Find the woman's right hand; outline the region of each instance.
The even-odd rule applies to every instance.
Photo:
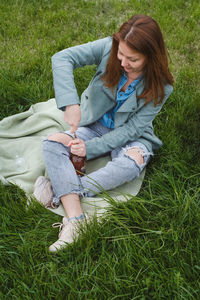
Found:
[[[81,119],[81,114],[80,105],[76,104],[68,106],[66,106],[64,113],[64,119],[66,123],[70,126],[70,132],[73,133],[77,130]]]
[[[76,138],[76,139],[71,140],[68,144],[67,146],[71,148],[71,153],[81,157],[85,157],[86,155],[86,146],[84,141],[80,139]]]

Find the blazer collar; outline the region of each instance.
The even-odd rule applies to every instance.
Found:
[[[129,112],[132,110],[134,111],[137,107],[137,94],[142,92],[144,86],[144,82],[143,79],[137,84],[136,89],[130,97],[128,97],[128,98],[118,110],[118,112]],[[103,84],[102,88],[104,92],[109,98],[111,100],[115,102],[116,102],[117,85],[114,88],[113,93],[112,90],[104,85]]]

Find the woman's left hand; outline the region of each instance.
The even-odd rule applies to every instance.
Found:
[[[71,153],[82,157],[86,156],[86,149],[85,142],[82,140],[77,138],[72,140],[71,140],[68,145],[71,149]]]

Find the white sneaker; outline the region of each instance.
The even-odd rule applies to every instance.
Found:
[[[33,194],[37,200],[39,202],[48,208],[48,207],[55,208],[55,206],[53,203],[53,192],[52,187],[50,182],[47,178],[43,176],[39,176],[36,181],[34,185],[34,190]]]
[[[78,236],[79,236],[80,228],[81,226],[85,226],[87,223],[89,219],[89,218],[85,213],[85,218],[84,218],[80,220],[75,219],[68,221],[69,220],[65,217],[63,217],[63,223],[56,223],[51,226],[55,228],[58,227],[59,227],[59,239],[49,247],[49,251],[52,252],[56,252],[68,246],[66,245],[69,244],[73,243]]]

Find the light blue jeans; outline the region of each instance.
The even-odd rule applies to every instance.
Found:
[[[104,167],[82,177],[78,176],[70,159],[70,148],[58,142],[46,139],[43,142],[43,154],[48,175],[52,185],[54,196],[53,202],[59,206],[61,196],[68,194],[75,193],[80,195],[89,197],[101,192],[103,190],[110,190],[126,182],[131,181],[139,176],[141,171],[142,171],[149,161],[152,154],[148,152],[147,148],[141,143],[137,142],[130,142],[122,147],[119,147],[111,151],[111,161]],[[77,131],[76,130],[77,137],[85,141],[89,140],[95,137],[100,137],[113,129],[106,128],[98,122],[96,122],[87,127],[79,127]],[[139,148],[143,151],[144,164],[138,164],[129,156],[125,154],[127,150],[134,147]],[[64,133],[70,135],[69,131]]]

